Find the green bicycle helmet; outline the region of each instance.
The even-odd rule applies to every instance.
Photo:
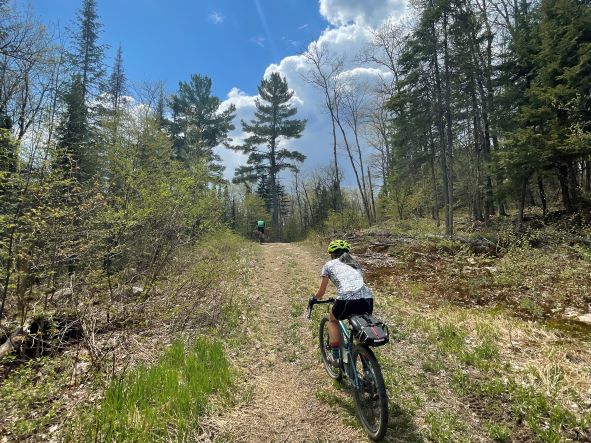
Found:
[[[347,241],[343,240],[334,240],[329,243],[327,250],[328,253],[333,253],[339,250],[346,251],[344,252],[349,252],[350,249],[350,245]]]

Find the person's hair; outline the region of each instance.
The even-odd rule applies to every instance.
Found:
[[[347,251],[343,250],[336,250],[335,252],[331,254],[333,258],[337,259],[338,258],[341,262],[346,264],[350,266],[355,269],[359,270],[361,268],[358,264]]]

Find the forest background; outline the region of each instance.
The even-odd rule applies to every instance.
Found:
[[[123,303],[128,296],[146,303],[178,263],[179,258],[196,243],[228,230],[249,238],[259,217],[268,220],[268,240],[290,242],[316,235],[348,234],[367,227],[408,226],[450,239],[481,238],[503,246],[536,226],[562,223],[569,234],[588,247],[586,233],[591,217],[591,10],[588,2],[573,0],[508,1],[466,0],[421,0],[411,2],[404,19],[390,20],[372,32],[371,42],[353,54],[336,52],[320,40],[312,43],[297,57],[304,67],[299,80],[313,86],[329,118],[330,146],[320,146],[327,164],[302,172],[306,157],[297,146],[309,123],[296,115],[301,102],[278,64],[261,79],[252,115],[237,120],[235,107],[212,94],[212,79],[197,73],[179,83],[177,92],[167,95],[160,81],[130,88],[125,73],[124,53],[120,45],[112,62],[107,62],[97,0],[83,0],[76,20],[65,39],[53,38],[59,34],[40,22],[33,10],[6,0],[0,0],[0,321],[5,339],[16,329],[49,327],[41,314],[59,308],[61,322],[73,322],[82,306]],[[219,146],[242,153],[246,161],[228,181],[219,154]],[[353,59],[359,76],[347,68]],[[243,136],[229,137],[240,126]]]

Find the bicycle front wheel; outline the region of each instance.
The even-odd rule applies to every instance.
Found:
[[[342,372],[340,368],[333,366],[332,357],[332,349],[329,338],[328,329],[329,320],[327,316],[326,316],[321,319],[319,330],[319,342],[323,363],[326,371],[330,377],[336,380],[341,380],[342,376]]]
[[[370,438],[375,441],[381,440],[386,433],[388,420],[388,399],[384,381],[379,364],[373,352],[368,347],[361,345],[354,345],[352,360],[357,373],[358,384],[358,388],[354,390],[354,397],[359,418],[364,429]]]

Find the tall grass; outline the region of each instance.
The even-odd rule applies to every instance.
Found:
[[[220,343],[198,337],[189,347],[177,339],[157,363],[148,367],[142,366],[135,369],[122,379],[113,381],[106,391],[105,396],[100,405],[86,416],[82,426],[87,426],[87,434],[81,437],[79,428],[73,440],[142,442],[149,441],[187,441],[191,432],[195,429],[211,395],[228,393],[231,385],[231,372]]]

